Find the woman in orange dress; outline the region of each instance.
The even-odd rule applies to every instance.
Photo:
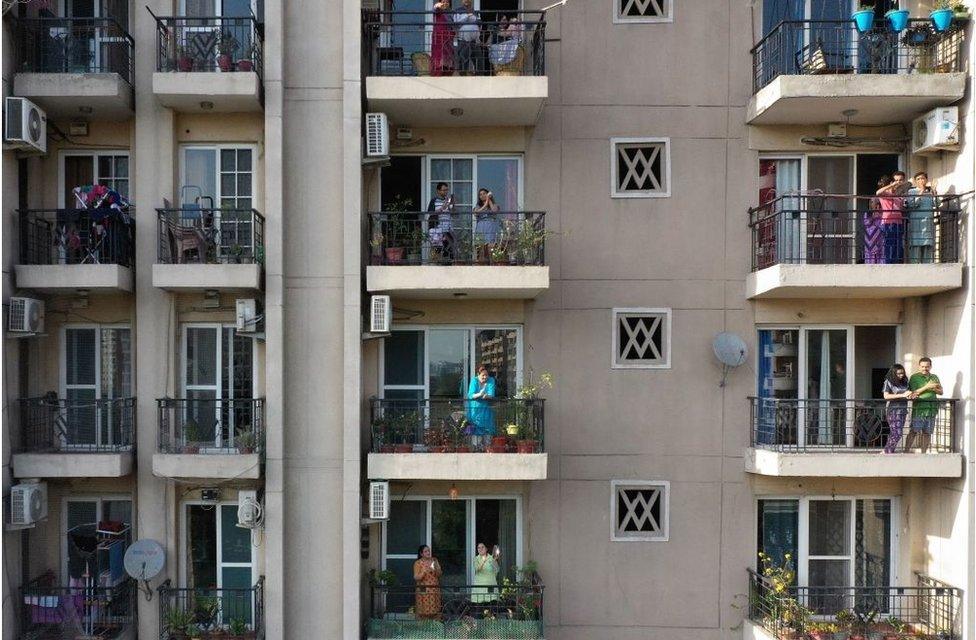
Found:
[[[442,570],[437,560],[432,555],[431,548],[427,545],[421,545],[418,551],[418,559],[414,562],[413,572],[416,585],[416,602],[415,611],[417,619],[436,619],[440,617],[441,609],[441,595],[439,587],[439,582]]]

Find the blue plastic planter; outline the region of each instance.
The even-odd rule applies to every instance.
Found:
[[[856,27],[859,32],[864,33],[870,31],[873,26],[875,15],[874,9],[867,9],[854,12],[851,17],[854,22]]]
[[[908,25],[910,14],[909,10],[891,10],[885,14],[892,30],[896,32],[900,32],[906,29]]]
[[[942,32],[948,29],[952,22],[954,15],[952,9],[938,9],[930,13],[930,18],[934,26],[936,31]]]

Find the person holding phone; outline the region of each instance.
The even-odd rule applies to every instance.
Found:
[[[443,572],[439,563],[432,553],[430,546],[426,545],[421,545],[418,550],[418,558],[415,562],[413,569],[416,586],[416,602],[415,611],[418,619],[438,619],[441,614],[441,593],[439,587],[440,578]]]
[[[908,219],[908,261],[913,264],[928,263],[934,262],[935,232],[934,220],[936,205],[936,192],[926,173],[920,171],[913,176],[913,188],[908,190],[908,195],[904,203]]]
[[[492,554],[488,553],[487,547],[483,542],[477,544],[476,555],[473,561],[474,574],[471,601],[475,603],[485,603],[497,601],[497,576],[500,571],[500,548],[495,544]]]
[[[476,219],[475,230],[476,245],[478,249],[479,259],[484,262],[489,261],[491,248],[498,242],[500,233],[498,214],[500,207],[494,200],[493,192],[483,187],[478,190],[478,201],[474,210]]]
[[[438,182],[435,188],[435,195],[431,199],[428,205],[427,211],[432,214],[428,218],[429,231],[428,231],[429,241],[432,249],[440,251],[442,258],[452,262],[454,258],[454,238],[452,220],[452,215],[455,204],[454,195],[449,193],[449,185],[444,182]]]
[[[903,213],[904,197],[910,187],[904,172],[898,170],[892,174],[892,179],[875,191],[881,205],[881,219],[883,250],[884,264],[901,264],[904,260],[904,217]]]

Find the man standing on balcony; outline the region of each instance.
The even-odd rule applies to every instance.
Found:
[[[908,245],[909,251],[908,262],[915,264],[924,263],[932,263],[934,259],[935,231],[934,226],[934,219],[936,204],[936,193],[925,172],[918,172],[913,178],[913,186],[908,192],[908,198],[904,201],[908,216]]]
[[[455,13],[453,19],[457,29],[457,58],[458,62],[457,69],[460,75],[480,75],[485,70],[484,57],[480,41],[481,35],[478,14],[474,11],[472,0],[462,0],[461,6]]]
[[[936,375],[931,373],[932,362],[930,358],[924,357],[919,360],[919,370],[909,378],[909,388],[913,393],[913,399],[911,429],[906,439],[905,452],[911,451],[917,438],[922,454],[928,451],[939,408],[937,396],[943,394],[943,388],[939,379]]]

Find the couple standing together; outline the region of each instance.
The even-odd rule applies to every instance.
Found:
[[[904,366],[897,364],[893,365],[886,376],[882,395],[886,401],[886,418],[890,430],[884,453],[895,453],[910,413],[910,429],[905,438],[904,452],[909,452],[916,444],[924,454],[929,448],[939,408],[937,397],[944,393],[939,377],[931,372],[932,363],[930,358],[924,357],[919,360],[918,371],[908,378]]]

